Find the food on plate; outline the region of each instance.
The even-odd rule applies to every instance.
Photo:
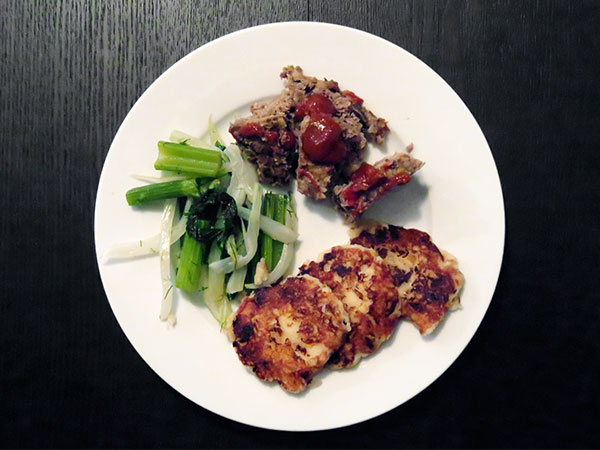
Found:
[[[236,313],[232,316],[229,327],[229,332],[235,349],[242,363],[250,368],[261,379],[267,381],[276,381],[286,390],[296,393],[303,391],[311,381],[313,377],[327,362],[334,351],[339,348],[350,328],[348,316],[341,301],[328,287],[311,276],[289,277],[277,286],[255,290],[253,294],[243,299]]]
[[[104,257],[111,258],[127,258],[151,254],[159,254],[162,289],[162,298],[159,318],[174,324],[173,297],[175,289],[200,296],[222,326],[231,312],[230,300],[244,291],[272,284],[285,275],[293,259],[293,244],[297,238],[294,202],[288,194],[270,193],[264,194],[253,167],[245,161],[237,145],[224,146],[213,124],[209,121],[209,143],[176,130],[169,136],[173,142],[158,141],[158,157],[154,165],[155,169],[171,172],[161,172],[159,177],[138,177],[152,183],[126,191],[126,200],[130,206],[141,206],[162,200],[164,207],[160,233],[146,239],[114,246]]]
[[[422,167],[423,163],[407,154],[396,154],[374,164],[362,163],[360,167],[352,174],[348,183],[334,187],[333,192],[333,197],[340,211],[351,221],[357,218],[373,203],[396,186],[408,183],[414,173]]]
[[[407,229],[391,225],[378,224],[357,229],[357,236],[351,239],[351,243],[375,249],[379,255],[389,266],[398,289],[402,308],[402,314],[417,326],[421,334],[430,334],[441,321],[447,311],[457,309],[460,305],[459,292],[464,283],[464,275],[459,271],[457,259],[446,251],[438,249],[427,233],[414,229]]]
[[[317,261],[309,262],[300,267],[300,273],[313,276],[332,289],[335,295],[342,301],[349,316],[352,329],[343,345],[331,356],[330,365],[335,368],[346,368],[355,366],[362,358],[376,351],[384,341],[390,337],[398,322],[401,314],[397,291],[391,274],[386,265],[374,250],[356,245],[335,246],[323,254]]]
[[[357,234],[348,245],[336,246],[321,254],[317,260],[304,263],[299,269],[299,276],[288,278],[277,285],[257,290],[243,300],[241,306],[229,319],[228,332],[238,355],[243,364],[250,367],[263,380],[277,380],[285,390],[299,392],[305,389],[316,372],[325,366],[335,369],[352,368],[363,358],[377,351],[384,342],[391,337],[401,319],[406,318],[413,322],[422,334],[430,333],[441,320],[447,311],[460,305],[458,294],[465,281],[454,257],[436,247],[426,232],[375,223],[369,223],[353,230]],[[322,333],[322,320],[333,325],[328,329],[332,334]]]
[[[295,176],[299,192],[315,200],[330,199],[348,222],[357,223],[364,212],[376,201],[397,186],[407,184],[424,163],[406,153],[396,153],[372,164],[363,161],[367,142],[381,144],[389,130],[385,120],[374,115],[354,92],[341,89],[336,81],[305,76],[300,67],[288,66],[281,73],[287,87],[276,100],[251,106],[251,116],[233,121],[229,130],[238,144],[226,146],[209,120],[208,142],[178,131],[171,133],[171,142],[159,141],[155,169],[160,170],[161,177],[142,177],[153,184],[132,188],[125,194],[128,204],[135,207],[159,201],[164,204],[160,233],[148,239],[115,246],[106,256],[119,258],[158,253],[162,285],[161,319],[174,323],[173,289],[200,294],[213,315],[225,327],[240,361],[264,381],[277,381],[287,392],[299,393],[306,389],[317,372],[327,366],[334,369],[352,368],[381,347],[404,317],[415,324],[422,335],[433,332],[448,311],[460,307],[459,292],[465,282],[455,257],[435,246],[427,232],[377,223],[357,224],[351,243],[332,247],[317,258],[302,265],[297,276],[284,278],[293,260],[294,243],[298,239],[294,202],[289,194],[265,193],[261,182],[280,187]],[[231,299],[242,299],[238,309],[232,313]]]
[[[248,159],[256,166],[260,182],[275,185],[286,185],[295,174],[298,191],[311,198],[318,200],[333,198],[348,222],[357,219],[367,207],[394,187],[408,182],[412,174],[424,164],[405,153],[395,155],[368,167],[382,172],[377,185],[359,186],[358,180],[364,181],[364,151],[368,142],[382,144],[389,129],[385,120],[376,116],[364,106],[363,100],[351,91],[341,89],[336,81],[305,76],[299,66],[286,66],[280,76],[285,79],[285,90],[273,101],[251,105],[251,116],[239,119],[231,124],[230,132]],[[354,195],[360,191],[371,190],[368,194]],[[357,206],[355,197],[364,199]],[[342,198],[337,191],[346,194]]]

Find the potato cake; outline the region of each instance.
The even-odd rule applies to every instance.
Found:
[[[389,266],[400,297],[402,308],[402,314],[415,324],[422,335],[431,333],[440,322],[448,310],[454,310],[460,306],[459,292],[464,283],[464,275],[459,271],[457,259],[449,253],[438,249],[427,233],[414,229],[407,229],[390,225],[377,225],[357,230],[359,234],[351,240],[351,244],[356,244],[375,249],[379,255]]]
[[[311,381],[314,375],[326,364],[333,352],[342,345],[350,328],[349,318],[342,303],[329,288],[318,280],[309,276],[289,277],[279,285],[255,290],[253,294],[245,298],[230,320],[230,332],[234,347],[242,363],[250,368],[261,379],[267,381],[276,381],[286,390],[296,393],[303,391]]]
[[[374,250],[356,245],[335,246],[324,253],[318,261],[309,262],[300,267],[300,273],[313,276],[328,286],[342,301],[348,313],[352,329],[343,345],[331,356],[330,365],[334,368],[343,368],[355,366],[362,357],[369,355],[378,349],[382,343],[390,337],[398,322],[401,314],[396,287],[388,267]]]

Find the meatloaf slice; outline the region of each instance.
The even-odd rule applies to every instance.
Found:
[[[299,66],[288,66],[283,68],[281,76],[286,81],[286,91],[282,94],[295,101],[295,108],[299,107],[306,97],[312,94],[325,96],[332,102],[334,109],[332,113],[340,122],[345,138],[357,140],[361,150],[366,147],[367,142],[373,142],[377,144],[382,144],[389,130],[386,120],[375,115],[363,105],[364,101],[350,90],[341,90],[338,83],[333,80],[319,79],[305,75]],[[302,119],[306,112],[300,114]],[[297,112],[293,109],[292,113]]]
[[[296,66],[288,66],[283,69],[282,75],[286,80],[286,87],[292,97],[299,100],[292,112],[294,128],[297,136],[299,159],[296,175],[298,182],[298,189],[302,194],[315,199],[323,199],[331,195],[331,190],[340,179],[345,179],[360,166],[363,151],[368,142],[382,143],[386,134],[389,130],[385,120],[377,117],[363,105],[363,100],[351,91],[341,90],[336,81],[312,77],[304,75],[301,68]],[[319,133],[315,138],[314,132]]]
[[[296,137],[294,133],[285,127],[280,127],[280,123],[274,119],[274,115],[257,120],[253,117],[240,119],[230,125],[230,132],[250,162],[256,166],[259,182],[275,186],[285,185],[290,182],[290,177],[296,164],[297,155],[296,146]]]
[[[330,194],[334,180],[348,177],[360,164],[361,155],[368,142],[382,143],[389,129],[385,120],[376,116],[363,105],[363,100],[351,91],[342,91],[336,81],[306,76],[299,66],[288,66],[283,68],[281,76],[285,81],[285,89],[278,97],[270,101],[251,105],[251,116],[237,120],[230,125],[230,132],[250,162],[256,165],[260,182],[275,185],[286,185],[293,174],[297,175],[299,192],[312,198],[322,199]],[[303,151],[302,137],[311,124],[326,115],[339,129],[339,135],[323,149],[329,154],[324,160]],[[332,159],[329,149],[331,143],[336,144],[336,157]]]
[[[349,222],[356,220],[368,207],[396,186],[408,183],[414,173],[422,167],[424,163],[406,153],[397,153],[372,165],[365,162],[352,174],[348,183],[336,186],[333,190],[333,197],[338,208]]]

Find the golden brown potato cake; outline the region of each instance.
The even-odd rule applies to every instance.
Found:
[[[458,308],[460,304],[459,292],[464,283],[464,275],[459,271],[457,259],[449,253],[438,249],[427,233],[414,229],[407,229],[390,225],[375,225],[359,230],[358,236],[352,239],[351,243],[373,248],[389,266],[400,297],[402,313],[416,325],[422,335],[433,331],[440,322],[447,311]]]
[[[252,295],[244,298],[239,308],[232,318],[230,332],[233,339],[233,345],[242,363],[252,368],[253,372],[262,380],[269,381],[275,380],[286,390],[296,393],[303,391],[311,381],[313,377],[327,362],[334,351],[340,347],[350,329],[349,319],[342,303],[327,286],[311,276],[289,277],[279,285],[256,290]]]
[[[335,246],[323,255],[318,261],[306,263],[300,268],[300,273],[311,275],[330,287],[335,294],[341,299],[348,313],[352,329],[342,347],[332,355],[330,363],[333,368],[343,368],[355,366],[362,357],[369,355],[378,349],[382,343],[390,337],[398,322],[401,314],[396,288],[386,263],[371,249],[355,245]]]

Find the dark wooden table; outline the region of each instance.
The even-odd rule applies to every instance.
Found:
[[[0,120],[4,144],[0,146],[0,216],[1,346],[0,445],[10,447],[587,447],[600,447],[600,367],[600,182],[600,1],[429,1],[311,0],[271,1],[46,1],[0,0]],[[365,423],[339,430],[298,434],[262,430],[235,423],[208,412],[178,394],[149,369],[125,338],[109,308],[96,267],[93,234],[94,200],[102,165],[116,130],[137,98],[158,75],[193,49],[224,34],[256,24],[291,20],[310,20],[344,24],[379,35],[407,49],[432,67],[454,88],[474,114],[489,141],[501,178],[505,198],[507,231],[504,262],[494,299],[479,331],[455,364],[433,385],[401,407]]]

